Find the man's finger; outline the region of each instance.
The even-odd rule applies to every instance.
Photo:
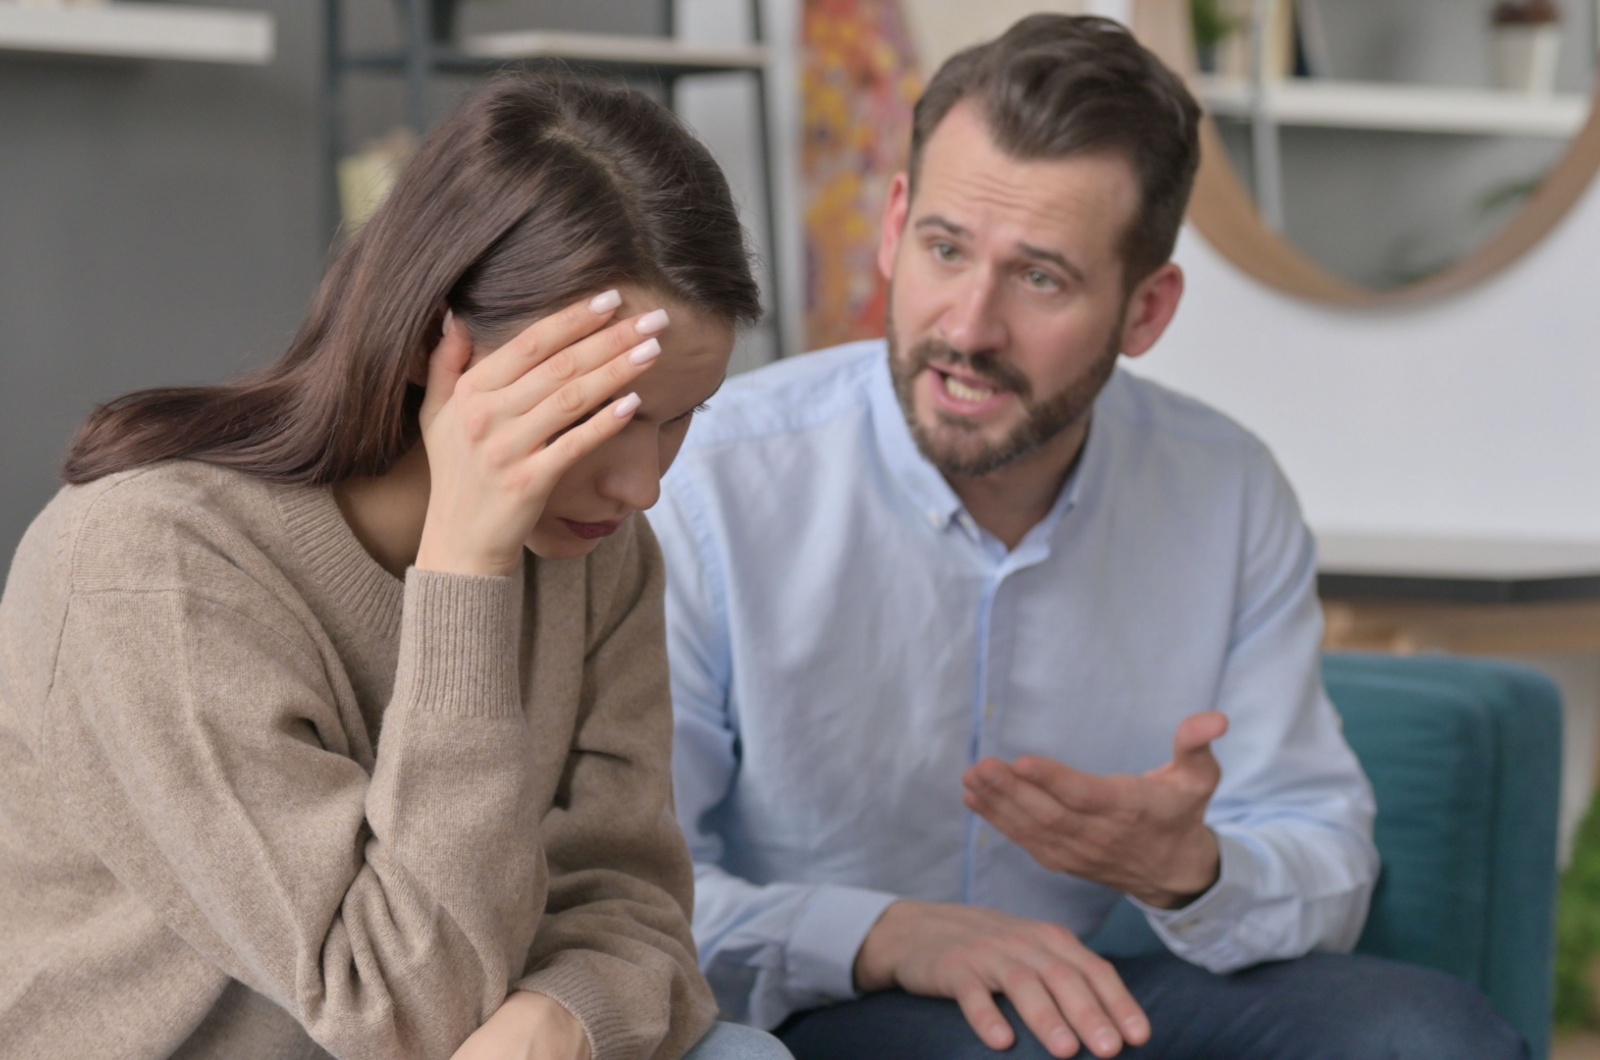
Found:
[[[1073,1032],[1056,998],[1035,969],[1020,963],[1006,974],[1003,985],[1006,994],[1022,1019],[1036,1037],[1054,1057],[1064,1058],[1076,1055],[1079,1050],[1079,1039]]]
[[[1003,771],[995,770],[973,771],[968,774],[965,802],[968,807],[983,817],[1009,838],[1020,843],[1033,832],[1045,832],[1053,835],[1072,831],[1080,815],[1067,808],[1051,794],[1013,772],[1009,767],[1002,767]]]
[[[1112,1055],[1121,1046],[1099,1036],[1107,1030],[1130,1045],[1141,1045],[1148,1041],[1150,1032],[1148,1018],[1126,987],[1112,963],[1095,953],[1073,936],[1058,941],[1047,939],[1064,963],[1069,964],[1092,993],[1094,1003],[1083,1009],[1063,1007],[1074,1027],[1093,1051],[1102,1056]],[[1046,980],[1055,991],[1059,971],[1057,967],[1055,976],[1047,973]]]
[[[1002,1050],[1010,1048],[1016,1038],[1014,1032],[995,1003],[989,989],[974,979],[955,991],[955,1000],[969,1024],[982,1041],[991,1049]]]
[[[1122,1048],[1123,1038],[1119,1028],[1083,972],[1072,962],[1057,960],[1048,962],[1041,970],[1041,976],[1071,1030],[1085,1046],[1097,1056],[1108,1057],[1116,1055]]]
[[[1068,808],[1082,814],[1101,814],[1115,808],[1120,799],[1119,781],[1114,777],[1099,776],[1077,770],[1061,762],[1041,756],[1027,755],[1018,759],[1014,768],[1016,775],[1039,788]]]

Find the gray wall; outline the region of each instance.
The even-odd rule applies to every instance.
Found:
[[[92,405],[137,387],[221,379],[276,358],[290,337],[319,278],[330,235],[320,228],[322,175],[319,136],[322,5],[314,0],[206,0],[207,4],[269,11],[277,18],[277,57],[265,68],[169,62],[93,62],[0,53],[0,555],[8,559],[27,523],[55,491],[58,462],[72,431]],[[660,0],[500,0],[466,5],[467,29],[527,25],[643,33],[662,29]],[[399,84],[378,78],[362,84],[351,123],[356,137],[382,131],[399,118]],[[350,0],[353,30],[375,43],[395,32],[388,0]]]

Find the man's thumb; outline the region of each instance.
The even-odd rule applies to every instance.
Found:
[[[1209,764],[1211,743],[1224,735],[1229,725],[1226,715],[1217,711],[1208,711],[1185,718],[1178,726],[1174,741],[1174,765],[1181,767],[1188,765]]]

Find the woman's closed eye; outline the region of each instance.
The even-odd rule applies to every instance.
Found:
[[[672,426],[687,423],[694,415],[709,411],[710,406],[709,403],[701,403],[701,404],[677,417],[667,421],[667,426]]]

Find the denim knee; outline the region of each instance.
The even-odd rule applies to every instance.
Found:
[[[1360,1051],[1351,1055],[1429,1060],[1526,1060],[1529,1050],[1521,1037],[1494,1009],[1478,989],[1452,976],[1429,969],[1415,969],[1419,989],[1407,995],[1414,1003],[1400,1005],[1387,1012],[1369,1011],[1370,1019],[1351,1044]]]
[[[793,1060],[791,1053],[776,1037],[755,1028],[720,1021],[686,1056],[683,1060]]]
[[[1328,1003],[1317,1029],[1318,1045],[1308,1055],[1331,1058],[1361,1057],[1373,1060],[1526,1060],[1529,1054],[1524,1040],[1495,1010],[1479,989],[1453,976],[1421,966],[1347,957],[1351,971],[1362,970],[1360,986],[1351,983],[1348,997]]]

